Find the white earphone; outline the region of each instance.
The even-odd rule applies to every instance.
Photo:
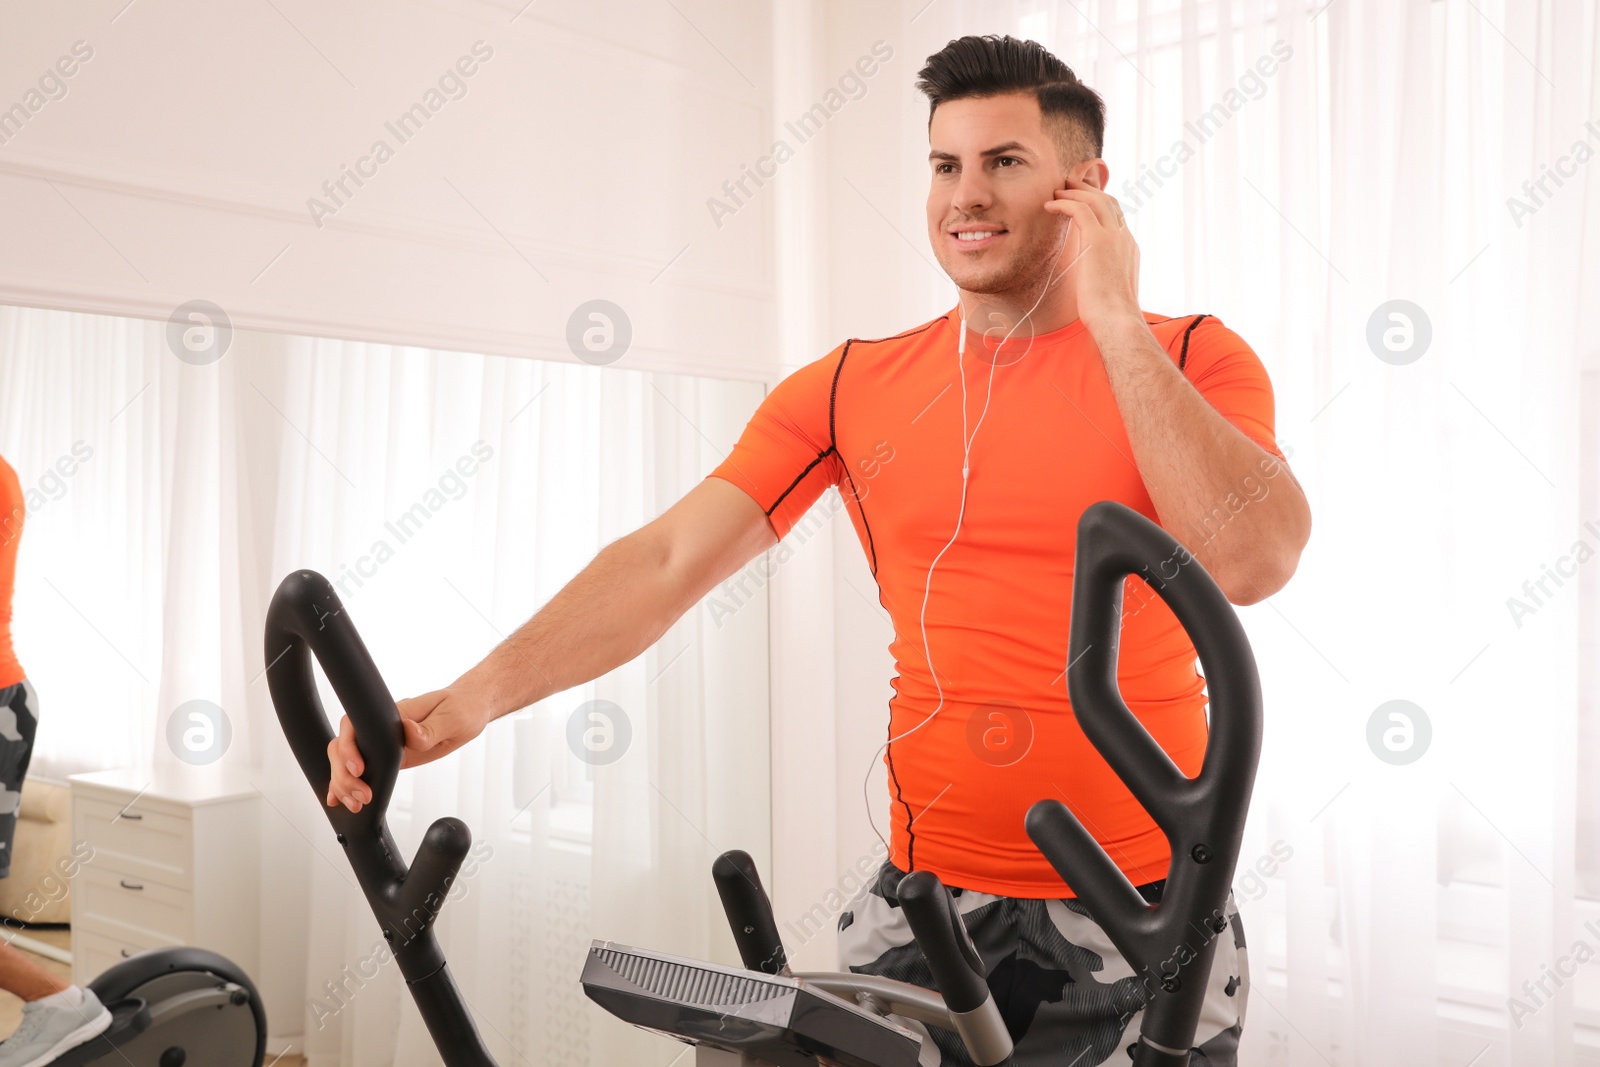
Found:
[[[943,708],[944,694],[932,662],[926,627],[926,613],[934,570],[940,560],[958,538],[964,518],[970,469],[970,456],[972,444],[987,412],[992,393],[993,377],[1000,349],[1020,325],[1028,320],[1059,277],[1053,273],[1065,246],[1071,222],[1068,218],[1047,281],[1035,303],[1007,333],[997,347],[991,365],[984,405],[970,435],[967,431],[967,393],[964,370],[964,356],[967,332],[967,316],[958,286],[958,305],[961,310],[961,323],[958,344],[958,371],[962,392],[962,427],[963,449],[961,494],[955,528],[950,539],[930,563],[919,620],[925,657],[939,697],[938,705],[927,718],[902,734],[888,738],[874,753],[863,782],[863,799],[866,804],[869,823],[878,839],[889,848],[874,820],[868,788],[873,767],[891,744],[915,733],[934,719]]]

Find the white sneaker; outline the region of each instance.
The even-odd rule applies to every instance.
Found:
[[[104,1032],[112,1022],[112,1014],[100,1001],[92,989],[82,988],[82,1003],[75,1007],[41,1001],[25,1002],[23,1020],[14,1034],[0,1043],[0,1067],[45,1067],[63,1053],[92,1039]]]

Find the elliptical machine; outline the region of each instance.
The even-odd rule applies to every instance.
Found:
[[[920,1035],[886,1017],[890,1012],[963,1032],[981,1064],[1001,1064],[1011,1053],[1011,1042],[984,981],[981,963],[943,887],[926,871],[906,878],[899,893],[949,1002],[930,990],[864,975],[789,975],[769,902],[747,855],[733,852],[720,858],[713,870],[747,971],[595,941],[582,977],[587,993],[616,1015],[700,1047],[699,1067],[739,1067],[764,1063],[797,1067],[830,1062],[850,1067],[915,1067],[921,1046]],[[403,754],[403,730],[393,698],[330,583],[318,573],[302,570],[284,578],[267,611],[265,648],[269,691],[286,737],[319,802],[329,786],[327,749],[334,736],[311,673],[314,654],[355,728],[373,798],[357,812],[322,805],[441,1056],[449,1067],[495,1067],[445,961],[432,927],[472,840],[469,829],[453,816],[432,823],[408,868],[387,828],[386,815]]]
[[[1037,802],[1027,816],[1026,831],[1145,981],[1146,1002],[1133,1067],[1187,1067],[1217,937],[1228,927],[1224,907],[1238,856],[1260,746],[1262,706],[1254,660],[1236,615],[1209,574],[1163,529],[1119,503],[1102,502],[1086,510],[1079,523],[1067,677],[1074,710],[1087,736],[1167,835],[1173,852],[1162,900],[1149,906],[1072,813],[1054,800]],[[581,978],[588,996],[620,1018],[696,1046],[698,1067],[801,1067],[830,1062],[852,1067],[916,1067],[922,1039],[889,1015],[959,1032],[975,1062],[990,1067],[1010,1057],[1012,1043],[989,993],[983,968],[947,891],[930,872],[914,872],[902,880],[898,894],[941,993],[862,974],[790,974],[767,896],[747,855],[728,852],[712,868],[744,965],[744,970],[594,941]],[[470,831],[458,818],[442,817],[428,829],[409,869],[387,829],[385,813],[401,763],[403,732],[394,701],[330,583],[313,571],[298,571],[284,578],[267,612],[265,650],[271,696],[290,746],[344,849],[429,1031],[448,1067],[494,1067],[431,929],[470,843]],[[1172,609],[1196,646],[1210,692],[1210,733],[1201,773],[1192,780],[1182,774],[1124,704],[1115,684],[1123,579],[1141,575]],[[373,800],[357,813],[321,805],[328,786],[327,745],[334,738],[311,673],[314,653],[355,727]],[[1168,562],[1180,564],[1174,576],[1150,572]]]

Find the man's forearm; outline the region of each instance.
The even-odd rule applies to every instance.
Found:
[[[1219,414],[1179,371],[1141,317],[1101,324],[1093,331],[1133,452],[1132,457],[1164,527],[1180,539],[1237,604],[1264,599],[1287,581],[1309,536],[1310,515],[1304,494],[1288,469]],[[1227,528],[1206,534],[1220,508],[1227,516]],[[1267,488],[1259,497],[1245,490],[1252,480]],[[1244,498],[1249,504],[1234,511],[1229,504]]]
[[[588,681],[632,660],[655,642],[690,605],[667,565],[667,552],[659,539],[644,530],[609,544],[534,615],[458,681],[488,695],[496,718]]]

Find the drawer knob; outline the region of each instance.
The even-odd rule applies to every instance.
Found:
[[[121,948],[120,951],[122,958],[131,958],[132,954],[127,948]]]
[[[125,812],[119,813],[119,818],[135,821],[142,820],[143,815],[138,813]]]
[[[142,884],[128,882],[128,881],[119,879],[119,883],[124,889],[142,891],[144,887]]]

